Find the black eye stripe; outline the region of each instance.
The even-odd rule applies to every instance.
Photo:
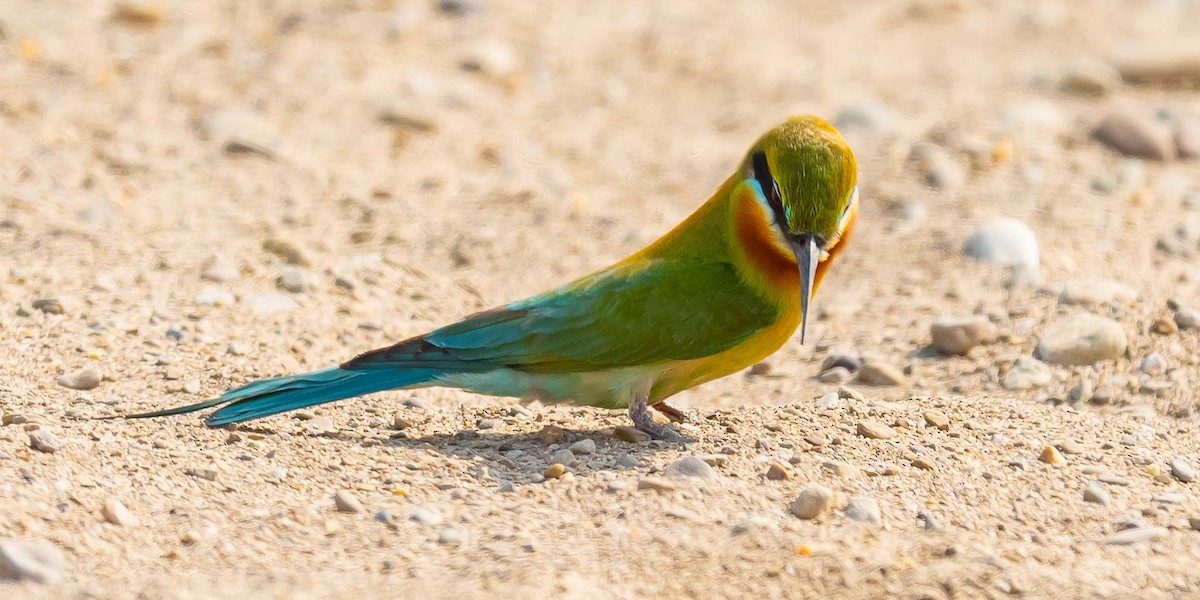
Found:
[[[782,226],[786,221],[784,212],[778,188],[775,180],[771,174],[765,153],[759,151],[752,156],[752,163],[753,175],[760,186],[774,214],[776,222]]]

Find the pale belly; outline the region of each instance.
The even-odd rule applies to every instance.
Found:
[[[504,396],[553,403],[569,402],[577,405],[616,409],[627,408],[636,396],[647,392],[666,367],[662,365],[650,365],[589,372],[538,374],[508,369],[500,369],[487,372],[444,375],[429,385],[444,385],[491,396]]]

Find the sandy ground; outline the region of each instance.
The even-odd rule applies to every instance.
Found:
[[[0,520],[0,539],[47,543],[64,553],[57,583],[0,582],[4,598],[643,597],[1179,598],[1200,596],[1200,487],[1170,465],[1200,466],[1200,333],[1171,330],[1169,301],[1200,305],[1200,274],[1194,253],[1156,250],[1156,241],[1195,219],[1198,161],[1127,159],[1091,139],[1091,128],[1109,112],[1175,120],[1200,115],[1196,87],[1123,82],[1100,69],[1097,95],[1062,90],[1061,79],[1085,60],[1108,65],[1125,55],[1199,52],[1200,5],[1192,1],[632,2],[153,2],[133,3],[9,0],[0,16]],[[793,112],[835,115],[871,99],[874,124],[846,131],[860,158],[863,207],[856,236],[820,291],[807,346],[795,339],[770,359],[767,375],[736,374],[677,397],[692,416],[690,444],[621,442],[611,432],[626,416],[589,408],[534,407],[444,390],[386,393],[265,420],[238,432],[204,429],[199,415],[135,422],[85,419],[200,401],[251,379],[323,367],[482,309],[540,291],[634,252],[688,214],[726,177],[755,136]],[[1123,355],[1088,366],[1052,366],[1050,382],[1020,391],[1003,386],[1005,372],[1058,318],[1084,311],[1117,321],[1129,340]],[[1007,287],[1007,271],[959,257],[966,235],[997,215],[1025,220],[1040,240],[1043,285]],[[964,357],[945,357],[927,347],[935,318],[986,314],[1001,336]],[[829,353],[864,355],[907,373],[900,385],[847,384],[855,395],[816,379]],[[1059,301],[1063,284],[1080,277],[1120,281],[1137,295],[1080,307]],[[808,521],[788,509],[808,485],[831,489],[830,506]],[[669,465],[692,455],[713,463],[716,478],[672,477]],[[926,172],[909,154],[932,143],[945,160]],[[1081,382],[1112,395],[1107,402],[1071,401]],[[547,481],[542,474],[570,448],[568,475]],[[876,501],[880,520],[856,520],[852,504]],[[357,498],[362,512],[337,510],[337,492]],[[859,433],[874,422],[893,429],[883,440]],[[1151,352],[1165,358],[1165,368],[1138,370]],[[104,380],[63,386],[90,368]],[[1060,448],[1057,465],[1039,460],[1048,444]]]

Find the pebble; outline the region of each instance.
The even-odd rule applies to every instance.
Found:
[[[858,356],[846,353],[836,352],[830,352],[822,361],[820,368],[822,372],[838,367],[841,367],[852,373],[857,371],[863,367],[863,361]]]
[[[880,508],[876,500],[873,498],[862,496],[856,496],[849,499],[843,509],[844,514],[849,518],[856,521],[878,524],[882,522],[882,518]]]
[[[626,481],[621,479],[613,479],[606,484],[606,489],[610,492],[614,492],[623,491],[627,489],[628,485]]]
[[[818,377],[819,381],[824,383],[840,385],[849,382],[853,376],[851,372],[844,367],[840,366],[836,366],[821,372]]]
[[[1174,157],[1175,150],[1170,130],[1165,125],[1140,114],[1124,111],[1109,113],[1093,130],[1091,135],[1094,139],[1122,155],[1149,160],[1165,161]]]
[[[61,386],[71,389],[85,391],[97,388],[100,384],[103,378],[101,373],[95,368],[88,367],[60,376],[57,383]]]
[[[898,386],[906,384],[906,377],[900,369],[888,364],[874,361],[867,361],[858,372],[858,380],[863,383],[868,385],[889,386]]]
[[[752,516],[735,524],[732,528],[732,533],[736,535],[744,534],[755,530],[772,528],[774,524],[769,518],[761,516]]]
[[[1189,463],[1182,459],[1178,458],[1173,460],[1169,463],[1172,476],[1179,481],[1185,483],[1190,483],[1197,480],[1197,472]]]
[[[376,513],[374,517],[376,521],[384,524],[391,528],[396,528],[397,526],[394,516],[390,511],[383,509]]]
[[[334,496],[334,504],[338,512],[353,513],[365,513],[366,509],[356,497],[350,492],[346,490],[338,490]]]
[[[64,307],[58,299],[52,298],[43,298],[34,300],[31,305],[33,309],[38,310],[46,314],[56,315],[60,315],[64,314]]]
[[[1053,465],[1061,465],[1066,464],[1066,458],[1060,453],[1058,449],[1049,445],[1044,447],[1039,456],[1039,461]]]
[[[563,476],[566,471],[564,464],[556,462],[557,463],[552,464],[544,471],[543,476],[547,479],[557,479]]]
[[[613,437],[619,440],[630,443],[644,443],[652,440],[650,435],[631,426],[618,426],[614,428]]]
[[[864,437],[875,439],[890,439],[896,435],[895,430],[891,427],[878,421],[872,420],[864,420],[857,423],[856,429],[858,434]]]
[[[824,410],[836,410],[841,404],[841,397],[835,392],[829,392],[817,398],[815,403],[817,408]]]
[[[40,428],[32,431],[28,432],[29,442],[30,447],[37,451],[45,453],[53,453],[61,448],[61,444],[57,437],[49,430]]]
[[[1164,318],[1158,318],[1151,324],[1151,331],[1156,334],[1163,335],[1171,335],[1177,333],[1179,329],[1176,323],[1172,320]]]
[[[1176,124],[1173,138],[1176,148],[1177,156],[1182,159],[1188,160],[1200,158],[1200,118],[1185,118]]]
[[[512,80],[519,70],[519,63],[516,51],[509,45],[499,40],[493,39],[479,41],[467,50],[460,62],[461,69],[468,71],[477,72],[505,84],[511,85],[516,82]]]
[[[712,466],[699,457],[693,456],[687,456],[673,462],[665,467],[662,472],[665,476],[678,478],[683,477],[689,477],[705,479],[714,479],[719,477],[719,474],[714,470]]]
[[[124,505],[118,499],[110,498],[104,504],[102,510],[102,514],[105,520],[110,523],[118,526],[127,527],[135,527],[140,525],[140,520]]]
[[[440,532],[438,538],[438,543],[444,545],[464,545],[467,541],[467,533],[465,529],[460,527],[450,527]]]
[[[570,445],[570,451],[578,455],[586,455],[595,454],[597,447],[594,440],[585,438]]]
[[[935,464],[928,459],[922,457],[918,457],[910,460],[910,464],[915,467],[919,469],[926,470],[932,470],[935,468]]]
[[[1200,532],[1200,517],[1192,517],[1188,519],[1189,525],[1192,530]]]
[[[1056,448],[1065,454],[1070,455],[1078,455],[1082,454],[1086,451],[1086,447],[1082,444],[1073,440],[1066,440],[1055,445]]]
[[[252,152],[271,158],[279,155],[282,143],[282,137],[276,128],[256,113],[239,109],[228,109],[215,112],[206,119],[205,128],[210,138],[217,142],[228,153]]]
[[[855,466],[848,463],[835,461],[828,461],[821,464],[822,469],[828,471],[834,476],[845,479],[851,479],[860,476],[860,470]]]
[[[162,23],[166,18],[168,10],[165,3],[155,0],[122,0],[115,3],[113,7],[111,17],[114,22],[137,26],[150,26]]]
[[[914,162],[918,171],[923,175],[926,185],[935,190],[952,190],[962,186],[965,181],[965,176],[961,167],[941,146],[926,142],[919,142],[913,146],[910,152],[910,160]]]
[[[281,268],[279,277],[276,282],[279,288],[291,293],[301,293],[307,288],[308,282],[307,271],[300,267],[288,265]]]
[[[1155,541],[1163,538],[1168,535],[1168,530],[1163,527],[1136,527],[1121,531],[1109,537],[1105,542],[1110,545],[1130,545],[1145,542]]]
[[[1200,311],[1189,307],[1181,307],[1173,314],[1173,319],[1180,330],[1188,330],[1200,328]]]
[[[237,281],[240,277],[240,272],[236,265],[223,258],[218,256],[209,260],[202,270],[200,274],[201,279],[221,283],[227,283]]]
[[[209,481],[215,481],[219,475],[215,469],[206,467],[190,467],[185,469],[185,474],[201,479]]]
[[[211,287],[206,287],[194,297],[194,302],[200,305],[211,306],[225,306],[234,304],[236,299],[233,293],[227,290]]]
[[[1159,375],[1164,373],[1168,370],[1169,366],[1165,357],[1160,354],[1155,352],[1147,355],[1142,361],[1139,367],[1141,372],[1151,375]]]
[[[575,463],[577,459],[573,452],[569,449],[560,449],[553,454],[551,458],[551,463],[560,463],[564,465],[571,465]]]
[[[965,240],[962,252],[965,256],[993,264],[1017,268],[1031,275],[1038,273],[1040,269],[1040,254],[1036,237],[1032,230],[1023,222],[1015,218],[1003,217],[991,221],[975,231]]]
[[[1111,319],[1088,313],[1080,313],[1065,318],[1049,326],[1043,335],[1034,353],[1040,359],[1053,364],[1064,365],[1089,365],[1102,361],[1115,359],[1124,355],[1127,345],[1126,334],[1120,324]]]
[[[268,316],[293,310],[299,307],[298,303],[289,296],[276,292],[260,292],[246,295],[243,299],[243,303],[252,311],[260,316]]]
[[[280,258],[287,264],[302,267],[311,267],[311,262],[300,248],[294,243],[289,240],[281,238],[271,238],[263,241],[262,248],[266,251]]]
[[[809,520],[814,519],[826,512],[832,503],[834,493],[829,488],[814,484],[802,488],[797,496],[789,506],[789,511],[798,518]]]
[[[1059,81],[1059,89],[1065,94],[1081,97],[1101,97],[1109,95],[1121,86],[1121,76],[1117,69],[1109,63],[1089,58],[1073,62],[1067,69]]]
[[[651,476],[645,476],[638,479],[638,490],[665,491],[672,491],[677,489],[676,485],[670,481],[662,478]]]
[[[1053,375],[1049,366],[1033,357],[1025,356],[1019,356],[1000,380],[1004,389],[1015,390],[1023,390],[1038,387],[1044,387],[1052,381]]]
[[[925,422],[930,426],[935,427],[940,430],[945,431],[949,430],[950,421],[949,417],[942,412],[937,410],[923,411],[922,416]]]
[[[1124,477],[1110,473],[1099,474],[1097,480],[1108,485],[1127,486],[1130,484],[1130,480]]]
[[[779,481],[792,479],[788,470],[782,465],[778,463],[771,463],[768,468],[765,474],[766,479],[773,481]]]
[[[1066,283],[1059,297],[1060,301],[1065,304],[1076,304],[1091,305],[1117,302],[1130,303],[1137,299],[1137,292],[1132,288],[1116,281],[1088,279],[1076,279]]]
[[[1135,55],[1125,56],[1116,62],[1116,68],[1126,82],[1137,85],[1177,86],[1182,85],[1200,86],[1200,53],[1194,51],[1190,52],[1159,52],[1147,51]]]
[[[41,540],[0,539],[0,580],[6,579],[20,581],[24,580],[46,584],[55,584],[61,582],[66,560],[63,552],[54,543]]]
[[[317,433],[337,432],[337,427],[329,416],[315,416],[306,423],[306,428],[310,431]]]
[[[409,519],[420,524],[430,526],[440,525],[444,520],[441,514],[437,511],[431,508],[425,507],[417,507],[410,515]]]
[[[875,98],[861,98],[845,106],[833,116],[833,125],[844,135],[879,135],[893,133],[897,128],[899,118],[895,110],[888,105]]]
[[[1082,498],[1084,502],[1100,504],[1106,507],[1111,507],[1111,498],[1107,491],[1098,485],[1092,484],[1084,489]]]
[[[974,315],[966,317],[943,317],[933,322],[930,327],[930,333],[933,347],[941,353],[951,355],[966,355],[973,348],[979,345],[993,340],[996,336],[996,328],[986,316],[978,315]]]
[[[485,6],[482,0],[441,0],[438,4],[439,11],[445,14],[460,17],[473,13],[481,11]]]

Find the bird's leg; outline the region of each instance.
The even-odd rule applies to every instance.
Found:
[[[656,422],[649,409],[648,400],[648,393],[643,392],[636,395],[629,409],[629,414],[636,428],[656,439],[667,441],[678,441],[683,439],[681,435],[676,432],[670,427]]]
[[[669,405],[664,401],[651,405],[651,407],[659,411],[671,421],[677,423],[687,422],[689,420],[687,414],[683,411]]]

